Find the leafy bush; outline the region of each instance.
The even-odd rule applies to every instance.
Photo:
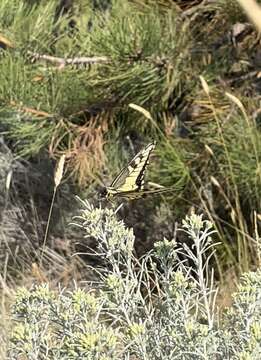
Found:
[[[219,238],[223,245],[219,250],[219,279],[223,281],[226,271],[235,272],[235,277],[260,265],[256,255],[257,216],[261,213],[260,202],[261,187],[260,166],[261,153],[260,140],[260,50],[258,32],[247,21],[246,15],[236,0],[205,1],[137,0],[91,1],[1,0],[0,5],[0,130],[12,152],[29,160],[30,173],[38,172],[36,164],[41,164],[47,149],[52,160],[66,154],[66,174],[90,196],[93,189],[103,183],[108,184],[131,157],[147,143],[157,139],[156,154],[158,161],[154,161],[147,179],[173,189],[173,193],[168,193],[168,212],[174,211],[179,222],[191,206],[202,209],[218,230]],[[29,196],[23,192],[25,181],[14,167],[11,190],[26,209],[25,217],[30,217],[31,200],[24,202]],[[128,223],[142,228],[142,243],[153,242],[152,231],[155,237],[161,238],[160,232],[152,230],[149,216],[141,225],[133,216]],[[144,107],[152,116],[146,117],[129,104]],[[43,176],[36,175],[38,182],[50,179],[50,166]],[[47,212],[46,190],[42,194],[43,210]],[[19,233],[22,221],[15,220],[15,233]],[[38,193],[32,193],[30,184],[28,194],[38,201]],[[15,246],[15,254],[9,258],[21,257]],[[68,213],[67,207],[61,206],[64,211]],[[10,192],[9,201],[14,198]]]
[[[75,224],[84,230],[87,247],[89,241],[96,242],[95,255],[100,264],[91,269],[99,279],[94,283],[90,283],[84,290],[77,287],[71,291],[52,291],[47,284],[36,286],[30,290],[22,289],[18,290],[13,310],[14,321],[9,350],[9,359],[176,359],[260,359],[261,349],[260,315],[261,311],[261,272],[245,274],[234,298],[234,303],[221,322],[218,316],[216,304],[217,288],[214,287],[213,274],[209,264],[215,245],[210,237],[214,233],[211,223],[202,219],[202,216],[192,215],[184,220],[182,230],[192,243],[190,247],[185,243],[178,248],[175,239],[157,242],[153,250],[141,259],[134,257],[134,232],[116,218],[116,212],[111,209],[94,208],[87,202],[83,202],[84,208],[80,216],[75,218]]]

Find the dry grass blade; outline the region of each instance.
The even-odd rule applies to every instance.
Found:
[[[34,278],[40,283],[47,283],[48,281],[48,279],[44,272],[41,270],[37,263],[32,263],[32,274],[33,278]]]
[[[153,120],[151,115],[149,111],[146,110],[142,107],[138,105],[131,103],[130,102],[129,107],[143,114],[147,119],[152,120]]]
[[[55,171],[54,181],[55,183],[55,187],[58,187],[62,179],[63,175],[65,160],[65,155],[62,155],[61,158],[60,158]]]
[[[220,183],[219,183],[215,177],[211,176],[210,177],[211,182],[216,186],[216,187],[221,189]]]
[[[227,92],[225,93],[228,98],[234,102],[239,109],[240,109],[246,120],[249,126],[249,120],[243,104],[242,103],[237,97]]]
[[[247,15],[257,28],[260,33],[261,31],[261,7],[253,0],[237,0],[238,2],[242,7],[245,11]]]
[[[40,263],[42,266],[43,255],[45,250],[48,233],[49,229],[50,221],[52,213],[53,206],[57,188],[59,185],[61,181],[63,174],[64,167],[65,161],[65,155],[63,154],[59,160],[59,161],[56,168],[55,173],[54,179],[55,185],[53,193],[52,201],[50,207],[48,218],[46,226],[45,234],[43,243],[42,252],[40,258]]]
[[[211,148],[206,144],[204,146],[207,152],[212,156],[214,156],[214,154]]]
[[[234,102],[243,113],[245,112],[244,107],[241,101],[235,96],[227,92],[225,93],[228,98]]]
[[[8,39],[2,35],[0,33],[0,46],[3,48],[14,48],[14,44]]]
[[[203,78],[205,77],[199,76],[201,83],[203,89],[205,93],[209,96],[209,87],[205,79]]]
[[[13,173],[12,170],[10,170],[7,175],[5,185],[7,191],[8,191],[10,190],[10,186],[12,178]]]

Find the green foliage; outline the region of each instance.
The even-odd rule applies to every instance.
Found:
[[[101,265],[92,269],[99,277],[97,287],[90,286],[88,291],[77,288],[70,292],[64,290],[57,293],[49,289],[48,285],[36,286],[30,290],[22,289],[17,292],[16,302],[13,307],[14,324],[9,351],[9,358],[46,359],[127,359],[131,356],[144,359],[166,359],[173,358],[196,359],[206,358],[217,359],[238,359],[249,358],[256,360],[260,357],[260,305],[258,301],[261,289],[260,285],[261,281],[259,272],[246,274],[234,298],[234,304],[224,320],[224,327],[219,325],[215,305],[217,290],[213,285],[212,277],[208,277],[210,269],[209,262],[214,245],[211,239],[213,232],[211,223],[203,220],[201,216],[193,215],[183,222],[183,229],[194,245],[190,250],[186,244],[178,249],[175,240],[156,243],[153,252],[138,261],[133,255],[134,236],[131,229],[127,229],[122,221],[117,220],[113,210],[92,207],[88,202],[83,202],[83,209],[81,215],[75,219],[76,223],[85,233],[85,243],[90,239],[98,241],[96,256],[101,259]],[[190,266],[177,258],[180,253],[186,258],[191,260]]]
[[[243,10],[239,4],[239,2],[232,0],[222,0],[218,2],[223,16],[225,17],[225,19],[231,23],[240,22],[244,22],[247,20],[246,15]]]
[[[154,166],[153,170],[153,174],[158,181],[160,181],[160,184],[166,186],[166,187],[170,186],[176,189],[175,190],[176,194],[182,194],[182,193],[188,184],[190,179],[189,168],[186,166],[185,151],[181,148],[182,144],[178,142],[164,142],[160,143],[156,150],[156,154],[158,155],[158,160],[160,166]]]
[[[15,0],[11,3],[5,0],[1,2],[0,13],[0,27],[2,31],[11,36],[10,40],[14,42],[15,47],[19,48],[17,55],[21,52],[23,54],[26,50],[39,49],[48,49],[54,40],[52,35],[53,27],[53,15],[55,10],[56,4],[55,2],[48,2],[46,1],[42,2],[36,6],[30,7],[26,1],[19,1]]]
[[[240,102],[242,106],[240,110],[237,107],[233,109],[229,108],[219,111],[216,104],[215,93],[210,90],[210,106],[213,105],[212,112],[213,119],[202,126],[203,143],[209,145],[213,152],[213,163],[206,163],[206,173],[210,172],[209,168],[211,165],[211,175],[219,179],[220,183],[225,189],[230,190],[234,197],[243,195],[246,202],[252,202],[253,207],[258,207],[257,201],[260,196],[261,187],[259,166],[261,153],[260,144],[260,134],[257,123],[253,119],[247,115],[245,107],[236,96],[234,100]],[[227,120],[223,121],[224,116],[227,116]],[[223,99],[224,95],[220,95]]]
[[[247,119],[242,116],[242,114],[235,114],[233,118],[232,117],[224,130],[225,142],[231,163],[231,171],[224,169],[224,176],[230,178],[231,184],[234,180],[240,194],[244,194],[245,198],[253,204],[261,197],[261,174],[260,170],[261,150],[260,143],[261,135],[255,124],[251,119]],[[258,206],[257,202],[255,206]]]
[[[0,6],[0,130],[19,156],[36,156],[42,149],[48,149],[52,158],[66,152],[67,169],[80,186],[98,179],[109,184],[120,168],[147,142],[157,140],[156,156],[149,169],[148,180],[175,189],[174,194],[167,194],[166,215],[175,212],[174,224],[186,215],[189,206],[202,210],[218,230],[218,236],[221,243],[217,264],[220,278],[231,267],[237,275],[260,264],[260,255],[256,256],[259,241],[260,223],[260,162],[259,91],[258,74],[260,63],[258,35],[250,24],[244,24],[246,16],[235,1],[225,0],[193,6],[184,13],[171,1],[114,0],[106,8],[106,2],[76,0],[66,13],[59,10],[59,1],[13,1],[1,0]],[[153,240],[146,237],[147,229],[154,230],[154,239],[162,228],[171,228],[170,222],[162,224],[162,217],[156,212],[156,227],[151,226],[147,212],[143,207],[134,226],[142,225],[140,241],[145,243]],[[87,57],[93,59],[99,56],[106,57],[105,63],[95,59],[91,64],[66,65],[66,60]],[[129,103],[141,105],[152,114],[153,121],[127,107]],[[113,239],[117,239],[111,255],[119,246],[121,266],[127,269],[121,257],[123,230],[117,235],[113,232]],[[229,101],[224,92],[236,93],[237,101]],[[199,74],[207,81],[207,89],[202,89]],[[117,273],[106,286],[116,283],[120,277]],[[105,255],[102,262],[109,264],[112,259]],[[131,204],[129,213],[135,213],[136,205]],[[2,47],[3,38],[12,44]],[[103,254],[107,254],[107,247],[103,244]],[[135,326],[139,329],[140,324],[134,319]]]
[[[100,107],[100,103],[120,103],[122,108],[130,102],[146,104],[152,108],[159,108],[166,105],[180,81],[181,68],[186,64],[188,40],[184,26],[176,20],[175,12],[170,11],[168,16],[164,16],[155,8],[142,12],[126,1],[115,1],[108,17],[98,11],[94,12],[89,6],[79,3],[67,17],[56,18],[56,2],[46,2],[30,7],[21,1],[10,13],[8,23],[3,15],[0,19],[0,27],[13,43],[15,48],[1,54],[0,95],[0,102],[7,108],[11,102],[17,113],[21,115],[21,108],[25,107],[40,111],[48,112],[54,125],[64,117],[74,123],[80,125],[82,120],[75,114],[83,110],[91,113],[93,107]],[[60,70],[52,64],[46,66],[37,58],[37,54],[67,58],[79,56],[105,56],[109,59],[106,64],[99,63],[86,68],[73,66],[68,66]],[[24,121],[20,123],[9,121],[10,133],[16,138],[22,133],[25,139],[19,145],[26,148],[22,153],[30,153],[30,144],[32,140],[24,127],[27,121],[31,121],[31,127],[35,127],[35,131],[39,131],[38,119],[30,120],[30,112],[25,112],[22,116]],[[48,145],[55,140],[43,135],[37,149]],[[69,28],[68,23],[78,15],[76,31]],[[6,14],[10,4],[4,0],[1,14]],[[48,123],[49,119],[42,119],[42,123]],[[91,29],[87,26],[91,18]]]
[[[98,323],[99,317],[96,315],[102,310],[102,305],[99,298],[95,297],[92,293],[87,293],[80,289],[75,290],[66,296],[62,292],[57,296],[50,290],[46,284],[35,288],[31,293],[23,289],[18,292],[15,308],[16,314],[22,316],[26,322],[19,324],[14,330],[12,342],[17,345],[10,353],[11,358],[16,358],[25,353],[28,359],[38,358],[39,359],[76,359],[80,356],[86,358],[107,358],[114,357],[117,353],[115,347],[120,345],[120,337],[117,330],[111,328],[102,323]]]
[[[93,79],[93,83],[107,88],[121,100],[128,103],[133,102],[142,105],[147,104],[152,108],[159,108],[167,102],[180,81],[180,76],[181,68],[187,63],[183,61],[189,56],[186,51],[188,44],[188,39],[185,26],[178,23],[175,12],[169,12],[168,16],[164,16],[154,8],[145,12],[138,11],[126,2],[116,2],[109,20],[104,20],[104,28],[102,32],[100,26],[100,21],[98,21],[98,26],[94,27],[91,36],[92,51],[96,54],[102,55],[106,54],[113,60],[113,66],[107,66],[100,69],[96,79]]]
[[[233,338],[233,344],[229,344],[230,351],[233,356],[240,359],[258,359],[261,354],[261,330],[260,323],[261,305],[260,301],[261,291],[261,268],[256,272],[250,272],[243,275],[237,291],[233,296],[233,305],[227,312],[224,323],[226,330],[226,335]]]

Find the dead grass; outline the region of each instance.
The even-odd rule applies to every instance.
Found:
[[[97,179],[97,173],[100,173],[105,164],[106,158],[104,151],[105,136],[108,130],[108,126],[112,118],[111,112],[104,112],[96,116],[91,116],[88,120],[86,119],[85,124],[80,126],[64,120],[59,121],[49,149],[51,156],[56,158],[62,155],[66,155],[67,171],[77,184],[81,187]],[[66,138],[67,144],[66,150],[62,151],[58,149],[63,149],[63,143]]]

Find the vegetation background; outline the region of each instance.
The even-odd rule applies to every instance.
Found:
[[[261,172],[260,161],[261,153],[260,112],[261,65],[260,35],[236,0],[203,1],[199,0],[120,0],[102,1],[60,0],[55,1],[35,0],[14,1],[0,0],[0,151],[1,191],[0,195],[1,217],[0,251],[1,317],[5,325],[0,331],[0,338],[4,344],[8,343],[9,329],[12,325],[10,306],[17,288],[22,285],[28,288],[35,283],[48,282],[55,290],[59,285],[71,287],[74,281],[80,284],[94,276],[86,264],[95,265],[98,261],[94,254],[87,254],[83,232],[67,225],[80,206],[74,199],[74,193],[98,205],[98,193],[104,183],[108,185],[117,173],[135,153],[152,140],[157,140],[156,151],[148,170],[147,178],[154,183],[173,188],[173,192],[128,203],[119,210],[118,215],[134,231],[137,259],[148,252],[158,240],[176,238],[177,243],[182,244],[186,239],[182,233],[176,234],[177,225],[190,213],[202,214],[216,227],[215,240],[220,243],[211,261],[219,287],[218,303],[221,308],[231,303],[231,293],[226,287],[235,288],[242,273],[256,270],[260,267],[261,257],[259,236],[261,215]],[[53,175],[55,164],[62,155],[66,156],[64,178],[57,191],[47,236],[44,244],[46,228],[54,189]],[[145,111],[136,111],[130,104],[141,106]],[[2,355],[5,359],[6,346],[2,346]],[[91,239],[87,246],[92,248]]]

